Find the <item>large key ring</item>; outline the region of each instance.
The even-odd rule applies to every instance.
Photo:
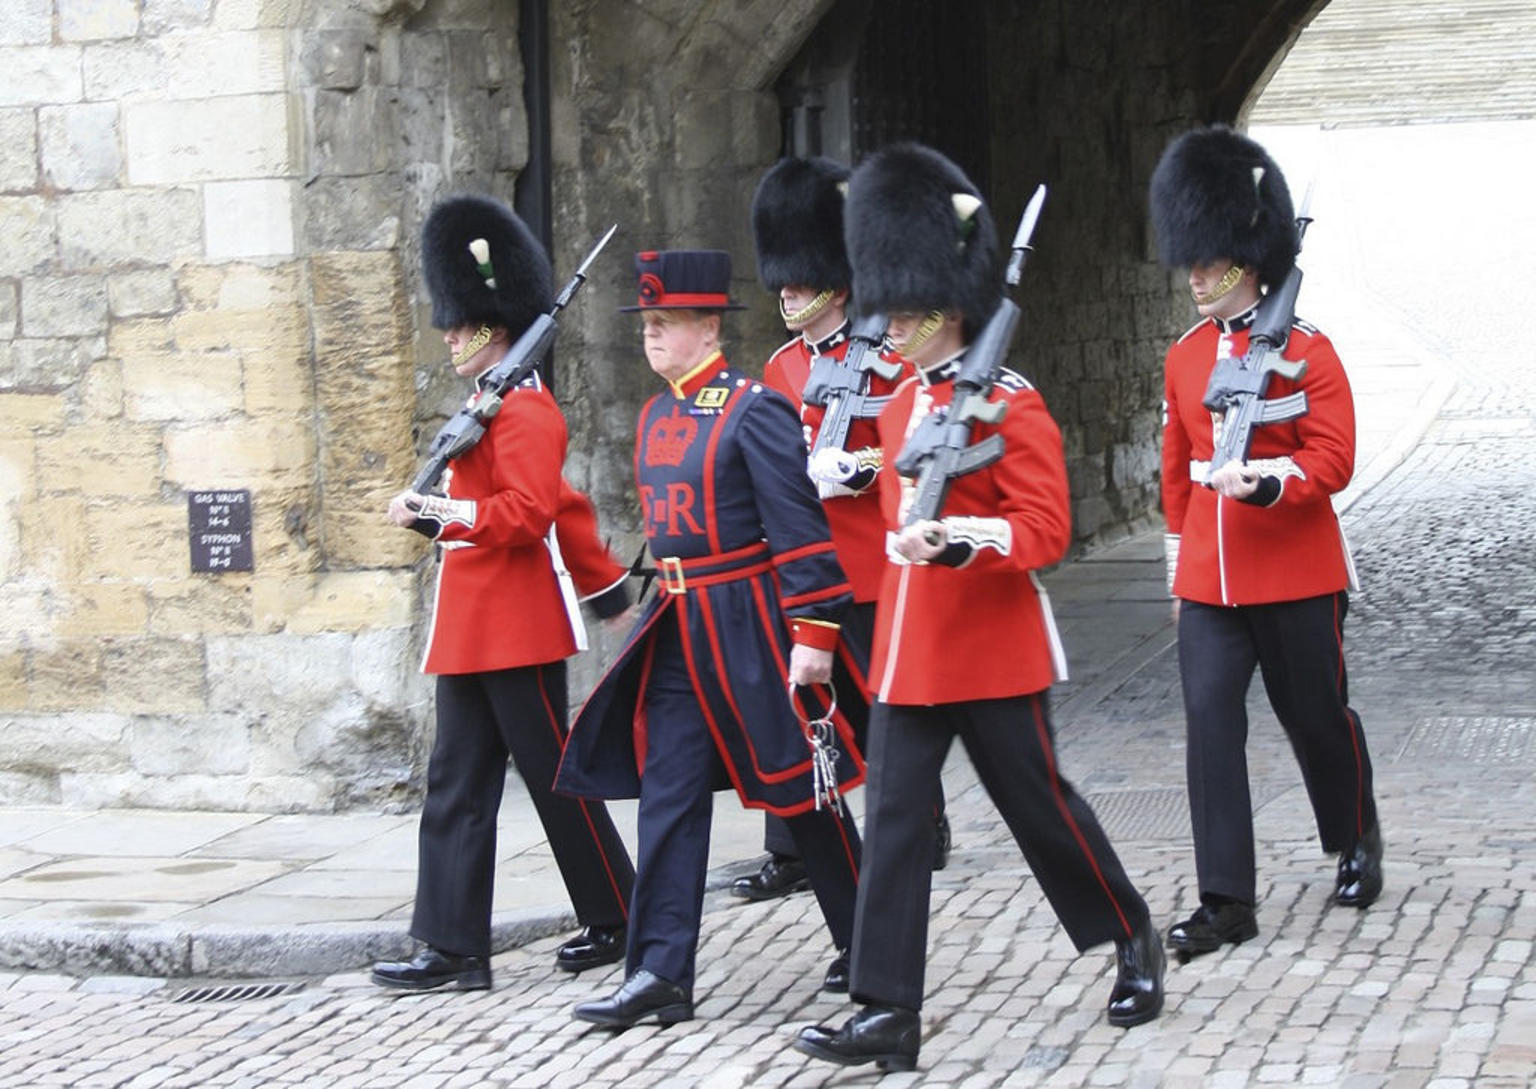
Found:
[[[800,722],[803,730],[807,730],[818,723],[824,721],[830,723],[837,710],[837,696],[834,683],[829,680],[825,684],[830,696],[830,703],[824,714],[813,720],[802,716],[800,712],[800,706],[796,698],[796,688],[801,687],[815,688],[816,685],[800,686],[791,680],[787,683],[791,706]]]

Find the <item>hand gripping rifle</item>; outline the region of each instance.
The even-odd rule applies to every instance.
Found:
[[[974,420],[997,424],[1006,415],[1006,403],[989,403],[987,399],[997,379],[1018,324],[1021,309],[1011,298],[1005,296],[965,355],[954,381],[954,392],[947,414],[929,413],[909,438],[894,465],[901,476],[917,476],[916,490],[904,524],[938,519],[953,480],[997,461],[1003,454],[1003,439],[997,433],[973,445],[971,438]],[[1010,288],[1018,284],[1047,191],[1042,183],[1028,202],[1013,242],[1004,281]]]
[[[842,361],[826,355],[816,357],[802,392],[802,401],[825,408],[822,424],[810,452],[813,457],[823,449],[843,450],[850,426],[854,419],[876,418],[889,402],[890,397],[869,397],[870,373],[890,381],[900,374],[901,365],[879,358],[889,318],[877,312],[854,323],[849,332],[849,346]]]
[[[476,445],[485,434],[489,420],[499,412],[506,393],[527,378],[549,352],[558,331],[554,318],[571,300],[585,281],[587,269],[618,229],[615,223],[596,243],[556,299],[550,313],[539,315],[499,361],[480,377],[478,392],[442,426],[429,447],[426,461],[412,483],[411,491],[424,494],[437,484],[449,462],[461,456]]]
[[[1293,361],[1282,358],[1295,316],[1295,307],[1303,272],[1294,262],[1284,281],[1261,299],[1250,331],[1247,349],[1241,359],[1229,356],[1219,359],[1211,374],[1202,403],[1209,411],[1222,413],[1222,424],[1209,466],[1212,471],[1236,460],[1246,464],[1256,426],[1287,421],[1303,416],[1309,411],[1304,390],[1279,398],[1267,399],[1263,396],[1274,373],[1294,381],[1300,379],[1306,371],[1306,360]],[[1296,221],[1298,254],[1311,217],[1307,214],[1311,198],[1310,185]]]

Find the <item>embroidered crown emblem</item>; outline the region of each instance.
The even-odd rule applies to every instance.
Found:
[[[676,466],[681,465],[690,446],[697,434],[698,424],[694,419],[681,414],[675,405],[670,415],[657,420],[648,431],[645,452],[645,464],[649,466],[662,465]]]

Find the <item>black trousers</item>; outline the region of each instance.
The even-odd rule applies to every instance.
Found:
[[[865,752],[868,743],[869,703],[867,672],[873,640],[876,606],[874,602],[858,602],[849,607],[842,619],[841,638],[848,647],[839,648],[834,669],[834,684],[861,751]],[[799,856],[792,837],[781,819],[770,814],[765,818],[764,849],[774,856],[795,858]],[[945,813],[945,798],[940,780],[933,805],[933,816],[935,821]],[[850,653],[861,665],[859,677],[855,678],[843,656]]]
[[[1349,705],[1342,630],[1349,605],[1345,591],[1301,600],[1253,606],[1221,607],[1185,601],[1181,604],[1178,629],[1179,660],[1187,724],[1187,773],[1199,890],[1255,904],[1256,884],[1252,809],[1245,751],[1248,729],[1246,695],[1257,664],[1268,698],[1298,760],[1324,851],[1348,850],[1376,821],[1372,767],[1359,717]]]
[[[1079,951],[1107,941],[1125,939],[1150,922],[1147,906],[1130,881],[1092,811],[1057,768],[1047,692],[1018,697],[927,706],[875,705],[871,721],[865,825],[865,852],[857,905],[851,979],[852,997],[861,1002],[919,1009],[923,998],[934,825],[928,804],[950,743],[958,735],[982,783],[1009,828],[1054,911]]]
[[[420,823],[418,884],[411,934],[434,947],[463,955],[489,955],[498,814],[510,756],[526,785],[580,923],[585,926],[624,926],[635,873],[627,852],[603,803],[557,795],[551,790],[566,734],[566,667],[563,660],[548,664],[476,674],[440,675],[437,679],[437,734],[429,764],[427,792]]]
[[[695,978],[695,960],[707,871],[714,791],[727,783],[725,771],[687,673],[674,612],[657,624],[656,643],[645,694],[647,740],[638,813],[638,856],[627,951],[627,973],[644,968],[691,991]],[[851,941],[861,845],[855,821],[825,808],[784,819],[807,871],[834,946],[846,950]]]

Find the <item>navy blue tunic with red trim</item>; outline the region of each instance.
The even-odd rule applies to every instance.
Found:
[[[655,624],[669,610],[676,610],[686,668],[728,780],[744,804],[790,817],[813,807],[812,766],[797,707],[791,705],[786,681],[792,641],[830,649],[836,644],[839,619],[853,595],[836,557],[825,514],[805,471],[806,453],[800,422],[788,399],[732,369],[716,354],[692,374],[648,402],[640,416],[634,466],[647,537],[663,577],[615,662],[594,690],[572,725],[556,785],[563,793],[602,798],[637,797],[646,762],[645,689],[655,651]],[[863,765],[846,718],[834,715],[840,738],[839,780],[845,790],[863,782]]]

